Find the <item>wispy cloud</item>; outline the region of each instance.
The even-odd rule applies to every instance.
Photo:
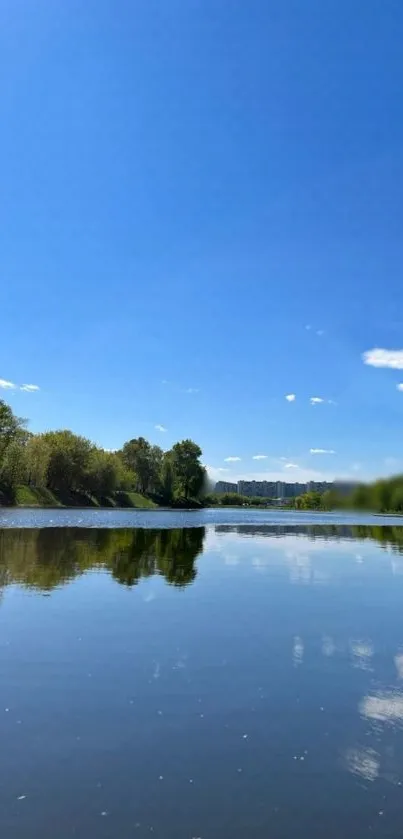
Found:
[[[321,397],[311,397],[310,399],[310,403],[313,405],[324,403],[326,401]]]
[[[365,364],[373,367],[380,368],[403,369],[403,350],[389,350],[382,348],[374,348],[367,351],[362,354],[362,359]]]
[[[284,464],[284,468],[288,469],[292,469],[296,468],[297,469],[299,468],[298,464],[297,464],[290,462]]]
[[[224,459],[224,462],[237,462],[241,461],[241,458],[237,456],[229,456]]]
[[[209,477],[213,480],[220,480],[224,474],[230,471],[228,468],[222,467],[216,467],[205,463],[205,467],[208,473]]]
[[[165,433],[167,430],[167,428],[160,424],[156,424],[155,427],[155,429],[163,433]]]
[[[6,390],[13,390],[17,388],[17,385],[10,381],[4,379],[0,379],[0,388]]]
[[[336,454],[335,450],[319,448],[311,448],[310,450],[310,454],[313,455],[332,455]]]
[[[289,402],[294,402],[296,398],[296,396],[294,393],[290,393],[285,396],[285,399]]]
[[[263,454],[253,455],[252,459],[255,460],[260,461],[258,460],[263,460],[267,459],[268,456]]]
[[[403,383],[400,383],[396,385],[397,389],[397,390],[403,392]]]
[[[188,394],[194,394],[199,393],[199,388],[189,387],[185,389],[184,392]]]
[[[316,331],[316,335],[320,337],[324,335],[324,330],[322,329],[320,329]]]
[[[23,384],[20,388],[21,391],[30,392],[36,392],[40,390],[39,386],[34,384]]]
[[[307,324],[305,327],[306,330],[309,331],[313,328],[312,327],[310,324]]]

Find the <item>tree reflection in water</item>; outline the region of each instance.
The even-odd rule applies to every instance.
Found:
[[[144,529],[116,530],[110,529],[53,528],[37,529],[5,529],[0,531],[0,586],[16,583],[45,591],[49,591],[89,571],[107,569],[120,584],[133,586],[143,577],[161,574],[169,584],[181,587],[191,584],[196,576],[195,560],[202,551],[205,533],[205,527],[166,530]]]

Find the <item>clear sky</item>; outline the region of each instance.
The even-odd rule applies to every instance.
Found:
[[[1,394],[37,430],[68,427],[111,449],[140,434],[168,448],[174,440],[191,437],[199,442],[214,476],[228,479],[255,476],[300,480],[317,476],[365,477],[403,469],[403,318],[403,3],[399,0],[167,0],[2,0],[0,7],[1,133],[0,271],[1,281]]]

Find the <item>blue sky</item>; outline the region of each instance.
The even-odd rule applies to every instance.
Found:
[[[228,3],[218,0],[112,1],[2,0],[0,34],[2,199],[0,205],[1,336],[0,394],[37,430],[67,426],[111,449],[140,434],[165,447],[188,435],[199,442],[214,476],[230,479],[242,476],[283,477],[289,480],[338,476],[367,477],[403,469],[402,441],[403,417],[403,330],[402,235],[403,133],[402,78],[403,4],[398,0],[355,2],[343,0],[254,0]],[[40,390],[20,390],[27,383]]]

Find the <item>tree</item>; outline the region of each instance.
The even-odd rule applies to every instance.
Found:
[[[169,504],[172,502],[174,495],[174,488],[175,478],[171,452],[166,452],[163,458],[161,473],[161,492],[163,497],[164,503]]]
[[[351,498],[351,503],[354,508],[365,510],[369,510],[372,506],[371,497],[371,492],[368,486],[364,484],[359,484],[353,491]]]
[[[200,461],[202,451],[199,446],[190,439],[186,439],[174,445],[172,449],[172,459],[175,477],[180,492],[187,500],[190,496],[197,497],[203,485],[205,474],[205,470]]]
[[[87,476],[91,453],[94,448],[93,444],[86,438],[73,434],[70,430],[47,432],[42,437],[48,443],[50,451],[48,470],[48,485],[51,489],[75,491],[82,490],[86,491],[88,487]]]
[[[138,488],[144,494],[150,491],[156,491],[158,487],[163,454],[161,449],[157,446],[153,446],[142,437],[128,441],[123,447],[121,455],[124,463],[130,470],[136,474],[138,481]]]
[[[11,440],[5,450],[0,466],[0,482],[9,494],[13,494],[16,486],[25,482],[27,476],[25,447],[21,441],[16,438]]]
[[[28,440],[25,448],[27,472],[27,482],[37,487],[42,487],[47,486],[49,460],[50,462],[51,449],[49,443],[44,439],[43,435],[31,435]]]
[[[115,492],[118,487],[119,475],[119,469],[117,459],[115,454],[101,449],[94,448],[90,453],[86,474],[86,487],[89,492],[102,496],[108,496]]]
[[[1,459],[8,445],[18,434],[24,427],[26,420],[18,417],[14,414],[10,406],[2,400],[0,400],[0,459]]]

